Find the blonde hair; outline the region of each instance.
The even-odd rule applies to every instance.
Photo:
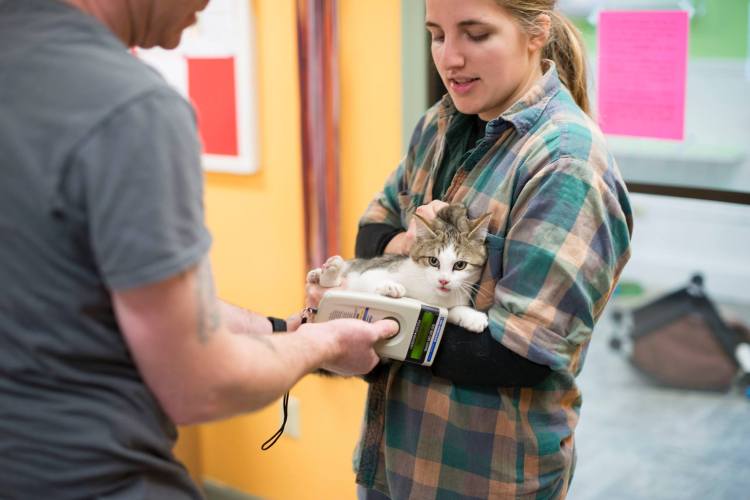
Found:
[[[554,8],[558,0],[495,0],[498,4],[505,8],[519,23],[522,29],[530,36],[537,36],[543,34],[539,19],[539,15],[547,15],[551,21],[549,36],[546,44],[542,51],[542,58],[554,60],[561,81],[569,90],[578,106],[586,113],[590,114],[590,106],[588,96],[586,58],[585,49],[580,32],[576,26],[564,15]]]

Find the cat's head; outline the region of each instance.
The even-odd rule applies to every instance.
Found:
[[[425,267],[428,284],[434,286],[436,294],[447,297],[452,294],[460,294],[471,295],[472,288],[479,279],[487,257],[485,242],[490,214],[488,213],[476,219],[468,219],[466,207],[459,204],[451,204],[438,211],[434,220],[428,222],[417,214],[417,232],[415,242],[409,255],[416,263]]]

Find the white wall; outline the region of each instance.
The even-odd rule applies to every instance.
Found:
[[[633,255],[623,274],[623,280],[636,281],[648,288],[668,289],[679,288],[687,282],[692,272],[699,271],[704,274],[709,295],[717,300],[750,305],[750,206],[649,195],[633,194],[632,199],[635,214],[633,239],[632,243]]]

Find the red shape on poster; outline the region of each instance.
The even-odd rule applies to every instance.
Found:
[[[188,92],[191,100],[197,112],[199,131],[203,141],[204,153],[208,154],[238,156],[238,133],[235,78],[235,60],[232,56],[222,58],[187,58],[188,68]]]

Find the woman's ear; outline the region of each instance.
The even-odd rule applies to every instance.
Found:
[[[539,14],[535,20],[536,28],[535,33],[529,37],[529,49],[532,51],[538,51],[545,47],[551,35],[552,29],[552,18],[547,14]]]

